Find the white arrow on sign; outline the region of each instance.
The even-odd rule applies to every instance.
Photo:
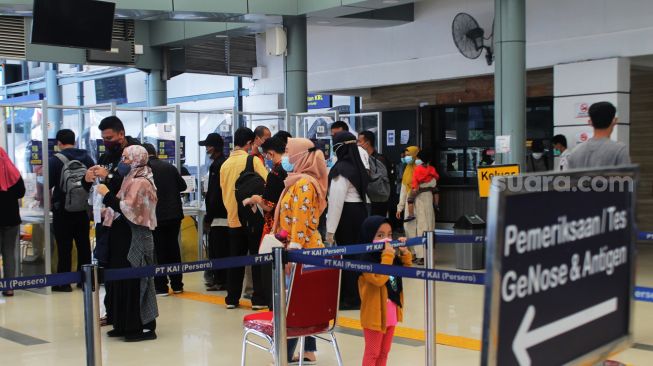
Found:
[[[520,365],[525,366],[531,365],[531,360],[529,355],[527,349],[595,320],[607,315],[617,310],[617,297],[611,299],[586,309],[533,330],[529,330],[535,315],[535,307],[531,305],[527,309],[523,319],[513,341],[512,348],[516,358]]]

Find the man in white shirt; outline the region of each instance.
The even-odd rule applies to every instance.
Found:
[[[570,152],[567,146],[567,141],[564,135],[559,134],[554,136],[552,140],[552,144],[554,148],[554,156],[557,156],[558,160],[558,170],[563,171],[567,169],[567,158]]]

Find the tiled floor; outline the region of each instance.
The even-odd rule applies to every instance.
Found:
[[[102,329],[102,357],[104,365],[136,366],[153,365],[238,365],[240,361],[242,329],[242,317],[251,311],[247,309],[226,310],[218,297],[224,293],[208,293],[203,290],[201,273],[185,275],[187,293],[183,296],[158,297],[160,313],[157,332],[159,336],[158,340],[138,343],[126,343],[106,336],[107,327]],[[14,298],[0,297],[0,365],[85,365],[82,292],[76,289],[73,293],[58,293],[43,295],[27,291],[19,291]],[[447,342],[456,346],[437,346],[437,360],[439,365],[479,365],[481,352],[474,350],[481,335],[483,290],[482,286],[438,283],[437,296],[437,332],[449,335]],[[413,340],[423,334],[423,281],[405,280],[405,321],[401,325],[409,338],[396,338],[388,365],[424,365],[424,342]],[[631,365],[653,365],[653,303],[637,302],[635,308],[634,347],[611,358]],[[361,365],[363,342],[360,331],[351,328],[358,318],[357,310],[340,313],[345,327],[337,335],[345,365]],[[653,246],[640,246],[637,285],[653,286]],[[319,365],[337,365],[332,350],[327,343],[318,343]],[[269,365],[271,356],[254,348],[248,351],[248,365]],[[441,247],[439,266],[450,267],[451,251]]]

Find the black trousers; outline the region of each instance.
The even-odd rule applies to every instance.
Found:
[[[371,214],[372,216],[376,216],[387,217],[388,209],[389,205],[388,202],[372,202],[371,205]]]
[[[209,259],[227,258],[230,254],[230,239],[228,227],[220,226],[214,226],[210,228],[209,234],[208,255]],[[228,269],[223,269],[221,270],[210,271],[212,278],[214,284],[221,285],[226,285],[227,283]]]
[[[263,219],[261,216],[260,223],[253,219],[245,226],[238,228],[229,228],[230,248],[230,256],[236,256],[253,255],[258,254],[259,246],[263,228]],[[245,269],[243,266],[239,268],[233,268],[228,270],[228,283],[227,287],[228,293],[225,301],[227,305],[238,305],[242,292]],[[252,305],[267,305],[265,298],[261,272],[261,266],[252,266],[252,278],[254,291],[252,297]]]
[[[179,244],[179,237],[181,221],[176,221],[159,223],[153,233],[154,246],[157,264],[169,264],[181,262],[181,254]],[[156,292],[168,292],[168,276],[170,279],[170,285],[174,291],[183,289],[182,274],[177,275],[163,276],[158,276],[154,278]]]
[[[335,233],[335,239],[338,246],[356,244],[360,244],[360,232],[363,222],[367,217],[367,211],[366,204],[361,202],[357,203],[353,203],[345,202],[339,224]],[[340,303],[355,306],[360,306],[360,298],[358,288],[358,282],[359,272],[343,271],[342,273],[340,297]],[[359,256],[347,256],[346,259],[356,260]]]
[[[77,266],[76,271],[80,271],[82,264],[90,264],[91,260],[91,248],[89,235],[90,229],[90,220],[86,211],[78,212],[68,212],[64,210],[57,210],[53,212],[53,225],[58,254],[57,273],[70,272],[72,269],[72,260],[71,256],[73,243],[74,239],[77,251]]]

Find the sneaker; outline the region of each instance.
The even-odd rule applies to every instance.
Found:
[[[57,292],[71,292],[73,291],[71,286],[69,285],[63,285],[59,286],[52,286],[52,291]]]
[[[165,293],[164,291],[156,291],[156,296],[161,297],[165,297],[169,296],[169,293],[166,289]]]
[[[402,221],[406,222],[410,222],[414,220],[415,220],[415,216],[409,216],[403,219],[405,220]]]
[[[173,289],[173,294],[180,294],[184,292],[183,288],[181,289]]]
[[[155,331],[150,330],[152,331],[144,331],[140,333],[133,334],[129,334],[125,335],[125,342],[136,342],[148,340],[152,340],[157,339],[157,336],[155,332]]]
[[[232,304],[227,304],[226,307],[228,309],[234,309],[238,307],[238,305]]]
[[[8,290],[6,291],[2,291],[3,296],[7,297],[11,297],[14,296],[14,291],[12,290]]]
[[[265,310],[263,309],[268,309],[268,306],[266,305],[252,305],[252,310],[256,311]]]

